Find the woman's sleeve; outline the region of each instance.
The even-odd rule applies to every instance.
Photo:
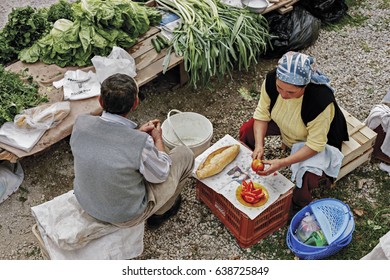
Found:
[[[335,112],[335,108],[333,102],[326,107],[324,111],[319,114],[313,121],[309,122],[307,126],[308,134],[306,144],[308,147],[318,152],[323,151],[328,140],[327,135],[329,131],[331,123],[334,117]]]
[[[265,79],[262,85],[261,90],[260,99],[254,113],[253,118],[257,120],[266,121],[270,121],[271,119],[270,106],[271,100],[265,89]]]

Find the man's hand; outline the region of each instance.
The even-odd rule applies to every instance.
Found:
[[[154,128],[151,130],[149,134],[151,135],[155,143],[159,140],[162,140],[162,133],[161,124],[159,121]]]
[[[150,134],[155,127],[159,124],[161,124],[161,123],[159,119],[153,119],[155,120],[148,121],[148,122],[144,124],[139,127],[139,130],[147,133]]]

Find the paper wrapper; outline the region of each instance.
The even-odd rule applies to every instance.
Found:
[[[201,162],[212,152],[217,149],[224,146],[236,144],[240,144],[240,152],[235,159],[235,160],[225,167],[219,174],[200,180],[204,184],[216,192],[224,196],[238,209],[247,215],[250,219],[254,219],[259,215],[273,203],[283,194],[295,186],[293,183],[281,174],[278,172],[268,176],[260,176],[251,170],[251,164],[252,160],[251,156],[252,152],[251,150],[229,135],[226,135],[201,154],[195,159],[195,167],[192,175],[196,178],[196,171]],[[251,180],[260,184],[265,187],[269,194],[269,199],[264,205],[257,207],[249,207],[244,205],[239,202],[236,196],[236,190],[240,185],[242,180]]]

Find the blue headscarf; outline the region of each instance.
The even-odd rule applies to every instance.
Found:
[[[282,81],[291,84],[299,86],[304,86],[310,83],[321,84],[327,85],[334,93],[333,87],[332,89],[329,84],[330,81],[328,77],[315,68],[315,58],[301,53],[290,51],[283,55],[278,62],[278,66],[276,72],[277,78]]]

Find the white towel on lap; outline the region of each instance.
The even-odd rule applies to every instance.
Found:
[[[327,175],[333,178],[337,178],[338,174],[340,170],[343,158],[344,157],[340,150],[330,145],[326,145],[324,151],[321,152],[308,159],[301,162],[297,163],[291,165],[292,177],[292,181],[296,180],[296,184],[300,189],[302,186],[303,176],[307,170],[308,171],[321,177],[323,171]],[[300,142],[293,145],[291,150],[291,154],[293,154],[306,144],[304,142]]]

